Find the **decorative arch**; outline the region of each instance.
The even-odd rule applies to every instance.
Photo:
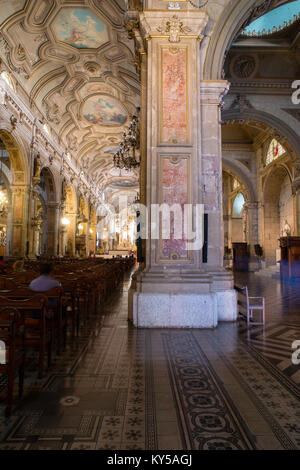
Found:
[[[50,168],[46,166],[44,166],[41,170],[40,176],[41,178],[41,183],[39,184],[45,184],[45,188],[47,195],[47,201],[48,203],[52,202],[56,202],[58,200],[57,193],[57,188],[54,176]]]
[[[300,161],[300,138],[294,130],[290,128],[287,124],[276,117],[265,112],[254,109],[242,110],[244,111],[234,110],[227,110],[222,113],[222,121],[224,125],[229,124],[236,124],[245,125],[259,129],[279,141],[281,145],[285,148],[293,161]]]
[[[14,134],[11,130],[5,129],[2,125],[2,130],[0,127],[0,137],[9,155],[11,163],[12,175],[12,184],[16,185],[29,183],[29,167],[26,156],[26,152],[24,146]]]
[[[287,176],[288,176],[290,187],[290,193],[292,197],[292,178],[289,170],[285,165],[276,163],[271,166],[264,182],[263,189],[264,224],[264,248],[267,264],[274,264],[276,261],[276,249],[278,249],[278,240],[281,235],[280,230],[280,207],[279,205],[282,187],[282,184]]]
[[[23,144],[15,133],[7,123],[0,122],[0,138],[9,156],[10,162],[10,171],[5,173],[4,180],[7,184],[8,191],[10,196],[10,209],[9,209],[6,223],[7,237],[7,242],[6,255],[14,257],[24,256],[27,234],[27,228],[26,219],[28,212],[28,207],[27,190],[30,179],[30,170],[26,154],[26,150]]]
[[[208,46],[206,51],[203,69],[203,78],[206,80],[218,80],[223,79],[223,67],[228,52],[234,40],[250,18],[258,18],[268,11],[267,9],[268,5],[272,9],[282,4],[287,3],[293,0],[272,0],[268,2],[260,0],[232,0],[223,10],[220,19],[216,23],[213,28]]]
[[[246,190],[245,198],[247,202],[255,202],[257,199],[257,190],[254,183],[250,178],[250,173],[248,176],[249,171],[238,162],[232,161],[224,157],[223,156],[222,163],[223,167],[227,172],[232,174],[237,177],[244,186]]]

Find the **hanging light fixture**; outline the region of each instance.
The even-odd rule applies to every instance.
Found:
[[[140,159],[136,159],[136,151],[139,150],[140,146],[139,121],[139,116],[133,116],[131,121],[129,125],[128,132],[123,132],[123,139],[119,146],[118,151],[114,155],[113,159],[114,163],[114,167],[118,169],[124,169],[128,171],[139,166],[140,166]],[[139,108],[137,108],[138,114],[139,112]]]

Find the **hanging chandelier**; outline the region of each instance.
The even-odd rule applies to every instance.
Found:
[[[113,159],[114,167],[121,170],[124,169],[128,171],[139,166],[140,166],[140,158],[136,159],[137,150],[141,149],[140,148],[139,120],[138,116],[133,116],[126,134],[125,130],[123,134],[123,139],[119,146],[118,151],[114,155]]]

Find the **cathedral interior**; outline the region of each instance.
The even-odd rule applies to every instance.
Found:
[[[73,0],[0,0],[0,450],[300,450],[300,5],[300,0]],[[33,280],[51,277],[58,285],[35,292],[28,287]],[[196,235],[201,224],[201,246]]]

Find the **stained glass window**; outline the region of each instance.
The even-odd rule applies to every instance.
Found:
[[[266,161],[266,165],[270,164],[273,161],[286,152],[282,145],[277,141],[278,140],[273,139],[270,144],[267,154]]]
[[[235,218],[241,218],[242,216],[242,212],[245,202],[245,201],[244,197],[242,193],[238,193],[235,198],[233,204],[232,213],[232,217]]]

